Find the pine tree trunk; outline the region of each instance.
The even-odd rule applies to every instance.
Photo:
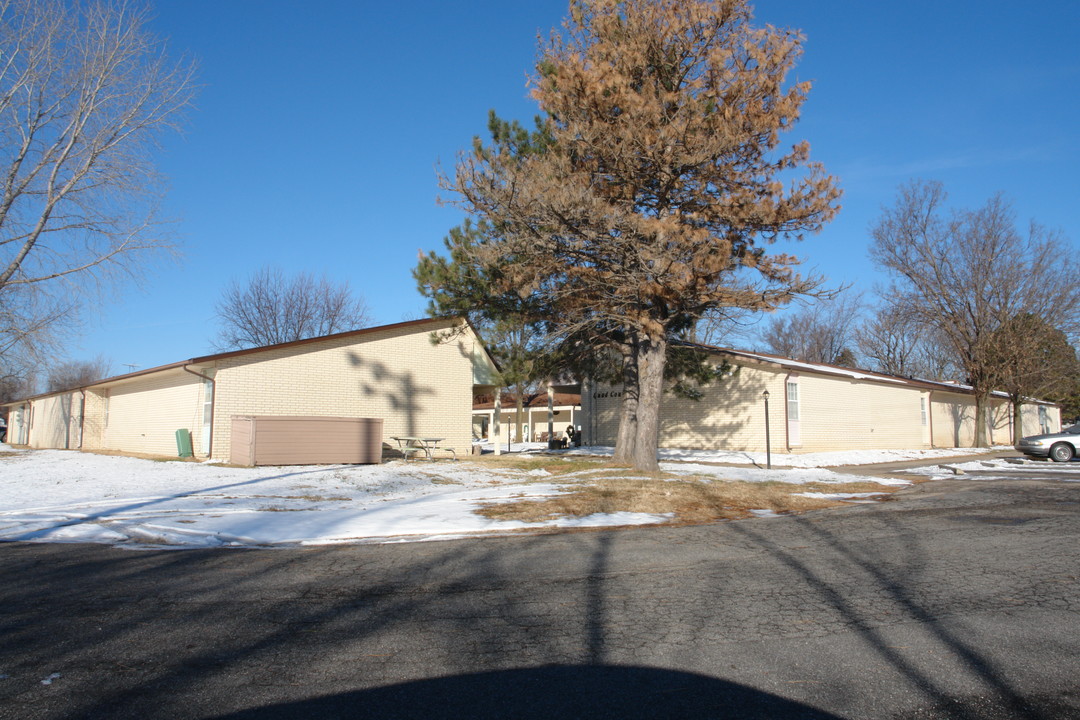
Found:
[[[639,400],[638,359],[635,352],[636,343],[627,346],[623,352],[623,388],[620,418],[613,459],[615,463],[629,465],[633,464],[638,430],[638,408]]]
[[[649,338],[640,342],[638,346],[638,366],[640,390],[638,408],[637,436],[633,456],[633,467],[638,470],[649,472],[655,472],[659,470],[657,454],[659,433],[659,416],[663,390],[667,341],[662,338],[657,339]]]

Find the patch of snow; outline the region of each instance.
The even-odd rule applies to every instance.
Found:
[[[536,523],[488,519],[473,511],[485,504],[546,497],[566,492],[566,485],[535,481],[550,474],[545,472],[520,473],[463,462],[426,463],[397,461],[380,465],[231,468],[209,463],[160,462],[71,451],[41,450],[0,458],[0,540],[51,542],[100,542],[142,547],[256,547],[311,545],[348,542],[392,542],[510,532],[541,527],[586,527],[650,524],[667,521],[668,517],[642,513],[617,513]]]
[[[880,497],[883,493],[874,493],[870,492],[864,493],[833,493],[811,492],[801,492],[794,495],[810,498],[832,500],[849,500]]]
[[[763,518],[774,518],[781,516],[771,509],[750,509],[749,512],[756,517]]]
[[[772,453],[770,462],[774,468],[817,468],[864,465],[912,460],[945,459],[952,457],[963,457],[1007,449],[1003,446],[992,448],[915,449],[911,450],[861,450],[792,454]],[[764,452],[660,448],[657,455],[661,461],[716,463],[765,467],[768,459]],[[551,451],[574,455],[613,456],[614,448],[607,446],[591,446],[559,451]]]
[[[946,465],[936,465],[910,469],[903,471],[907,474],[944,478],[955,476],[958,472],[962,474],[974,471],[983,471],[996,470],[1016,473],[1030,472],[1034,473],[1045,472],[1048,466],[1052,466],[1056,474],[1061,473],[1080,477],[1080,463],[1066,465],[1062,464],[1053,464],[1043,460],[1008,458],[995,458],[985,460],[970,461],[961,463],[950,463]],[[1074,480],[1064,477],[1064,481],[1080,481],[1079,477]]]
[[[748,482],[778,482],[794,484],[821,483],[829,483],[833,484],[859,482],[870,482],[882,485],[911,485],[909,480],[837,472],[823,468],[789,469],[776,469],[768,470],[687,463],[661,463],[661,469],[667,472],[679,475],[709,476],[718,479]]]
[[[485,504],[548,497],[567,491],[569,481],[607,470],[585,469],[553,479],[546,470],[523,471],[462,461],[420,462],[397,461],[369,466],[348,465],[236,468],[210,462],[164,462],[59,450],[18,450],[0,458],[0,540],[42,542],[99,542],[134,547],[266,547],[368,542],[399,542],[506,533],[541,527],[590,527],[657,523],[670,519],[663,515],[624,513],[600,514],[582,518],[557,518],[541,523],[495,520],[474,512]],[[908,481],[834,472],[824,466],[927,457],[936,451],[891,451],[773,456],[774,469],[764,470],[764,457],[759,454],[662,449],[662,469],[678,476],[753,482],[814,483],[874,482],[885,485],[904,485]],[[568,459],[579,454],[610,455],[611,448],[575,448],[561,451]],[[516,445],[519,453],[547,451],[544,443]]]

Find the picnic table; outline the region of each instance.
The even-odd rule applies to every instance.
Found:
[[[400,450],[407,460],[411,457],[423,453],[427,460],[434,461],[436,452],[441,451],[448,452],[449,456],[456,460],[456,451],[452,448],[440,448],[439,444],[444,438],[409,436],[395,436],[391,438],[396,441]]]

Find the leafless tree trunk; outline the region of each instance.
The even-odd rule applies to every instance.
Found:
[[[222,327],[215,345],[221,350],[227,350],[272,345],[362,328],[370,322],[363,299],[353,297],[348,282],[334,283],[325,277],[317,278],[305,272],[288,278],[280,269],[266,267],[256,271],[244,284],[234,281],[225,290],[217,306],[217,315]]]
[[[192,64],[168,60],[164,44],[145,30],[147,11],[123,1],[71,3],[60,0],[0,0],[0,306],[22,308],[0,331],[0,353],[63,317],[54,312],[59,303],[81,299],[107,281],[136,275],[146,252],[169,247],[164,237],[155,231],[161,184],[150,158],[162,134],[175,129],[181,112],[193,98]],[[69,313],[89,302],[68,302]]]

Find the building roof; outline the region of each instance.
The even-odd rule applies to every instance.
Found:
[[[136,378],[155,373],[172,370],[181,370],[191,365],[199,365],[223,359],[285,348],[296,347],[314,343],[352,337],[359,337],[376,332],[414,327],[419,328],[425,325],[445,325],[460,320],[455,318],[427,318],[359,329],[339,333],[266,346],[237,350],[202,356],[106,378],[82,385],[51,391],[4,403],[1,405],[15,405],[31,400]],[[468,324],[468,320],[459,321]]]
[[[722,354],[738,358],[775,365],[792,370],[798,370],[873,382],[905,385],[933,391],[953,392],[960,394],[974,394],[973,386],[957,383],[898,376],[867,370],[823,363],[811,363],[762,352],[725,348],[697,343],[679,342],[682,346],[693,347],[712,354]],[[1033,398],[1025,398],[1026,402],[1038,404],[1057,406],[1057,403]],[[1008,398],[1010,394],[1000,391],[992,391],[991,396],[998,398]]]

